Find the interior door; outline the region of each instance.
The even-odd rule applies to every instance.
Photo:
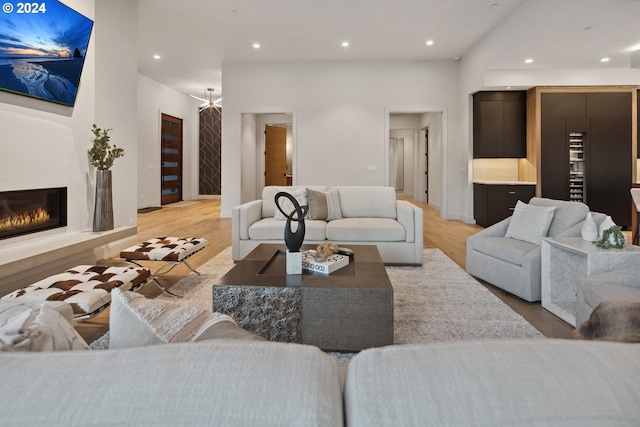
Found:
[[[428,203],[429,201],[429,129],[425,127],[425,202]]]
[[[161,122],[161,205],[177,202],[182,200],[182,119],[176,118],[162,113]]]
[[[286,135],[286,127],[266,125],[265,128],[265,186],[275,185],[282,186],[287,186]]]

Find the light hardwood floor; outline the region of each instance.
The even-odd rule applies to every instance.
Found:
[[[159,236],[193,236],[206,238],[209,243],[207,247],[190,258],[189,262],[195,269],[231,245],[231,219],[220,219],[220,201],[215,199],[202,199],[196,203],[183,207],[166,206],[159,210],[138,214],[138,236],[140,241]],[[439,248],[461,267],[465,269],[466,253],[466,238],[482,229],[480,226],[466,224],[460,221],[441,220],[439,211],[424,204],[411,201],[424,210],[424,246],[428,248]],[[554,338],[570,338],[573,328],[541,307],[539,303],[529,303],[483,282],[484,286],[526,319],[546,336]],[[108,330],[109,310],[107,309],[97,317],[78,325],[77,329],[87,342],[92,342]],[[168,288],[190,272],[185,266],[178,266],[168,274],[161,276],[160,281]],[[152,284],[148,284],[138,291],[149,297],[157,296],[161,292]],[[119,258],[112,258],[98,261],[104,265],[127,265]],[[156,265],[152,263],[148,266],[153,269]]]

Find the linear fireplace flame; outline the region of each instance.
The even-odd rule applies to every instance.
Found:
[[[0,192],[0,239],[8,238],[65,226],[67,225],[67,188],[53,188],[51,189],[42,189]]]
[[[38,223],[45,222],[49,221],[51,217],[45,209],[38,207],[34,212],[28,213],[24,213],[4,218],[0,218],[0,229],[6,229],[14,227],[18,227],[27,226],[33,223]]]

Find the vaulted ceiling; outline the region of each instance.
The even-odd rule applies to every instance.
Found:
[[[138,72],[185,94],[201,95],[204,88],[213,87],[218,95],[222,92],[221,68],[223,62],[289,61],[452,60],[461,58],[493,30],[507,31],[500,43],[504,48],[492,62],[496,69],[541,68],[630,68],[632,51],[640,49],[640,0],[179,0],[134,0],[138,5]]]

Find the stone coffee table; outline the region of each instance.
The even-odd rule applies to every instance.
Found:
[[[213,310],[233,317],[240,326],[272,341],[293,342],[318,346],[325,351],[357,351],[367,348],[393,344],[394,329],[393,302],[393,290],[376,245],[353,245],[348,247],[355,252],[349,265],[329,275],[322,275],[306,271],[301,275],[286,275],[286,246],[273,244],[260,244],[213,286]],[[303,249],[313,249],[316,245],[303,245]]]

